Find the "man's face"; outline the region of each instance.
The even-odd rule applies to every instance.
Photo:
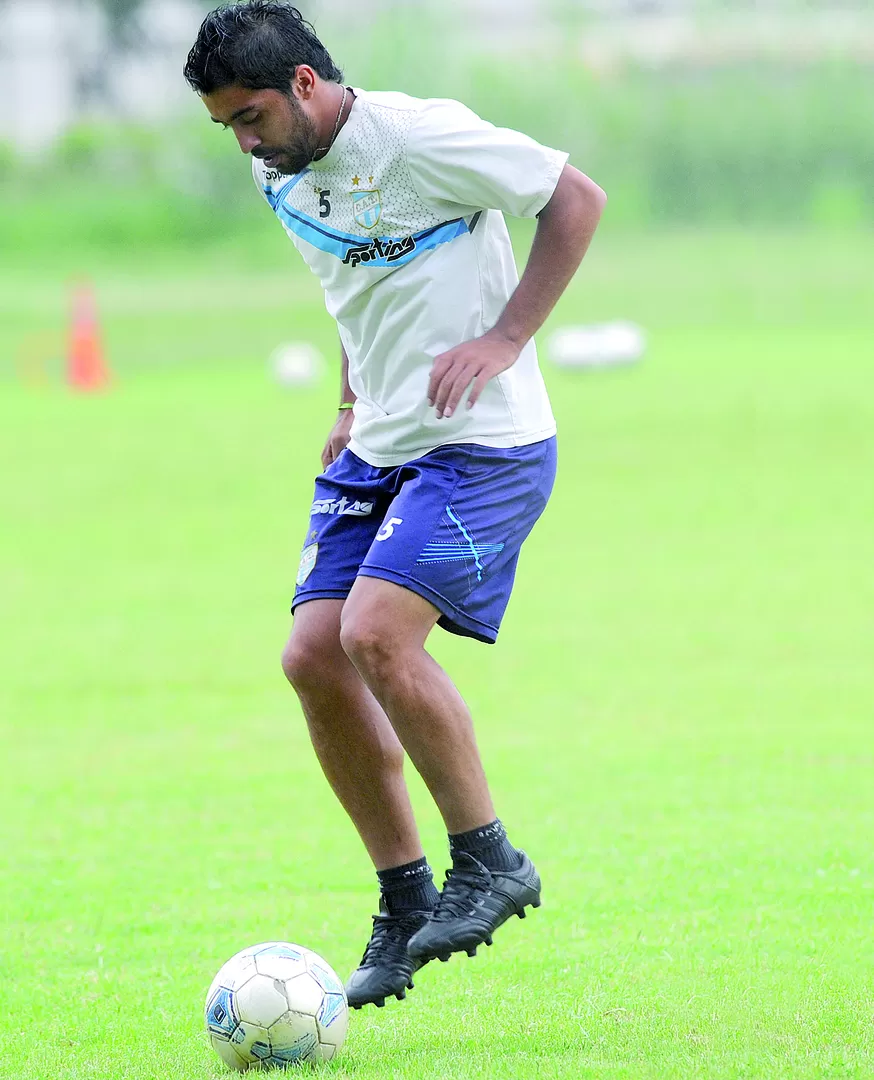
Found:
[[[231,84],[201,97],[214,121],[232,129],[243,153],[250,154],[264,161],[265,165],[284,174],[295,174],[306,168],[312,160],[319,145],[315,122],[290,90],[288,95],[276,90],[253,90]]]

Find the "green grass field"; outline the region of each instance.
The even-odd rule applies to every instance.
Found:
[[[432,645],[471,703],[499,811],[544,876],[544,907],[523,923],[513,920],[484,955],[425,968],[407,1002],[353,1014],[346,1048],[325,1074],[362,1080],[871,1077],[874,1073],[874,568],[874,378],[871,373],[874,296],[869,236],[631,235],[604,233],[551,324],[629,316],[647,327],[651,350],[636,369],[584,374],[545,367],[561,429],[560,477],[552,505],[526,548],[511,610],[495,649],[436,635]],[[244,945],[281,937],[317,949],[345,976],[361,956],[376,898],[372,870],[314,763],[300,714],[278,664],[314,473],[337,395],[334,374],[312,391],[282,390],[267,377],[266,356],[279,341],[307,338],[331,351],[334,336],[315,286],[274,234],[263,250],[94,265],[109,352],[119,376],[113,392],[90,398],[14,381],[21,356],[54,358],[67,266],[0,272],[0,451],[2,455],[0,755],[0,1075],[31,1080],[199,1080],[223,1073],[200,1029],[203,994],[219,964]],[[413,787],[429,856],[441,874],[447,860],[441,822],[419,783]]]

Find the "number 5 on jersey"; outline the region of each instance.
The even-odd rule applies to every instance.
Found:
[[[395,527],[403,523],[403,519],[394,517],[385,522],[375,537],[376,541],[384,541],[393,535]]]

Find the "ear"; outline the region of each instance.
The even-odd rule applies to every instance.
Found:
[[[315,90],[318,77],[313,69],[304,63],[297,66],[291,85],[292,91],[300,101],[309,101],[313,96]]]

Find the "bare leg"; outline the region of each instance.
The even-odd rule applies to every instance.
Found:
[[[341,600],[322,599],[303,603],[296,611],[293,629],[282,656],[283,671],[298,694],[315,750],[326,778],[358,831],[378,871],[420,859],[423,853],[403,774],[404,752],[392,725],[340,645]]]
[[[425,650],[424,642],[440,615],[436,608],[417,594],[384,580],[359,576],[342,610],[341,644],[389,718],[399,739],[431,792],[450,834],[465,832],[493,821],[496,817],[477,747],[469,710],[450,678]]]

